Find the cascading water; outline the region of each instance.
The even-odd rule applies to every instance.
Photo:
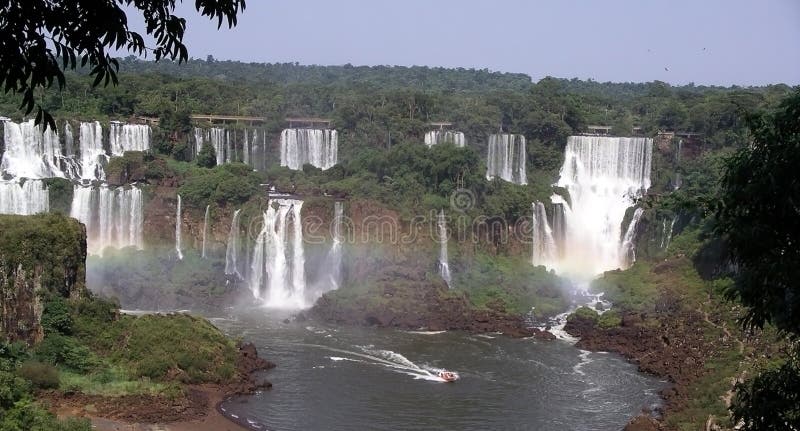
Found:
[[[255,298],[262,300],[267,307],[298,309],[306,306],[305,289],[306,285],[304,252],[301,215],[302,201],[290,199],[275,199],[270,202],[267,211],[263,213],[263,227],[256,241],[252,256],[249,284]],[[288,234],[291,228],[292,234]]]
[[[626,230],[622,240],[620,253],[624,262],[625,266],[630,266],[636,261],[634,238],[635,240],[636,229],[644,211],[642,208],[636,208],[627,229]]]
[[[426,132],[424,139],[425,144],[429,147],[442,143],[449,142],[458,147],[465,147],[465,137],[463,132],[435,130],[433,131]]]
[[[49,194],[47,189],[43,182],[39,180],[27,180],[21,181],[13,180],[11,181],[0,181],[0,214],[7,214],[28,215],[45,212],[49,211]]]
[[[220,165],[231,161],[230,140],[230,134],[226,129],[220,128],[212,128],[208,129],[194,128],[195,144],[195,154],[199,154],[202,148],[203,144],[207,142],[214,148],[216,157],[216,164]]]
[[[209,215],[210,205],[207,205],[205,210],[204,219],[202,238],[202,247],[201,256],[204,260],[206,257],[206,242],[207,238],[208,228]]]
[[[533,248],[532,259],[532,264],[536,266],[541,265],[548,266],[552,266],[556,260],[558,255],[557,248],[547,216],[544,204],[540,202],[534,202],[532,205],[532,227],[533,239],[532,244]]]
[[[181,212],[182,202],[181,197],[178,193],[177,198],[177,203],[175,231],[175,248],[178,259],[182,261],[183,257],[181,239],[181,235],[182,217]]]
[[[3,121],[5,150],[0,161],[0,174],[20,178],[40,179],[66,176],[60,167],[60,162],[63,158],[59,136],[51,128],[43,132],[41,126],[34,126],[34,120],[20,123],[16,123],[9,121]]]
[[[239,279],[243,278],[238,268],[238,256],[240,248],[240,220],[241,210],[236,210],[233,216],[226,249],[226,254],[225,275],[229,276],[234,275]]]
[[[667,250],[670,244],[673,234],[675,224],[677,220],[677,216],[674,216],[669,224],[669,227],[667,227],[667,218],[663,219],[662,226],[662,236],[660,246],[661,249],[665,251]]]
[[[627,209],[650,187],[652,140],[648,138],[636,138],[593,136],[570,136],[565,151],[565,159],[557,185],[568,190],[571,202],[568,208],[564,207],[565,229],[563,257],[556,260],[551,267],[561,274],[586,281],[607,270],[626,267],[628,263],[622,247],[623,236],[621,225]],[[560,196],[553,196],[553,203],[566,204]]]
[[[70,215],[86,225],[87,233],[87,249],[90,254],[102,255],[104,250],[108,247],[120,248],[127,247],[143,248],[143,227],[142,196],[141,190],[135,187],[110,189],[106,186],[96,187],[87,187],[76,185],[73,190],[73,197]]]
[[[505,134],[495,134],[489,136],[489,140],[487,162],[487,179],[500,178],[506,181],[522,185],[527,184],[527,176],[526,172],[527,154],[525,137],[521,135]]]
[[[96,122],[83,122],[80,124],[79,145],[80,151],[81,179],[86,180],[105,180],[104,164],[109,159],[103,147],[103,135],[101,123]]]
[[[286,129],[281,133],[280,164],[294,170],[302,169],[303,164],[310,164],[323,170],[331,168],[338,162],[338,137],[336,130],[326,129]]]
[[[440,274],[450,288],[452,279],[448,261],[448,252],[447,248],[448,244],[448,236],[446,218],[443,210],[441,210],[438,216],[437,224],[438,238],[440,244],[439,263]]]
[[[121,156],[127,151],[146,151],[150,149],[151,129],[148,125],[125,124],[118,122],[111,122],[109,137],[111,154],[114,156]]]

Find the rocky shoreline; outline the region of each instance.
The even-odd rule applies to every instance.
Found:
[[[707,315],[697,310],[688,310],[681,306],[678,298],[662,296],[655,313],[633,312],[622,312],[620,326],[608,328],[601,328],[595,320],[577,315],[571,316],[564,329],[568,334],[580,338],[575,347],[590,351],[601,351],[617,353],[638,367],[639,371],[667,380],[671,384],[659,393],[665,403],[662,410],[655,412],[643,411],[641,415],[634,417],[624,430],[629,431],[648,431],[668,429],[663,421],[654,418],[665,418],[685,407],[691,387],[708,372],[706,365],[714,357],[724,350],[736,348],[737,339],[726,331],[710,337],[716,327],[724,327],[710,320]]]
[[[218,384],[186,385],[182,386],[183,392],[181,396],[172,398],[161,395],[131,395],[112,397],[50,391],[38,393],[38,398],[48,404],[51,410],[61,416],[84,417],[91,419],[95,429],[118,429],[123,425],[124,429],[143,430],[157,429],[182,430],[218,430],[221,425],[220,417],[237,425],[237,429],[253,429],[249,424],[226,415],[220,407],[221,403],[234,396],[251,394],[260,390],[271,389],[272,383],[258,376],[259,372],[275,368],[275,364],[260,357],[253,343],[243,343],[238,346],[235,375],[230,381]]]

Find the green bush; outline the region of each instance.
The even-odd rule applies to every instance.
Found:
[[[70,335],[72,328],[72,319],[69,306],[64,298],[57,296],[52,296],[46,300],[41,318],[41,322],[45,335],[54,334],[59,334]]]
[[[582,319],[587,320],[598,321],[599,317],[598,313],[594,310],[588,307],[583,306],[576,309],[573,313],[568,316],[568,321],[576,319]]]
[[[597,321],[600,328],[607,329],[620,326],[622,323],[621,317],[617,311],[613,310],[609,310],[599,315]]]
[[[54,389],[59,387],[59,372],[55,367],[49,364],[33,360],[31,361],[27,361],[21,364],[17,371],[19,375],[32,383],[34,387],[41,389]]]
[[[97,364],[97,360],[94,354],[85,346],[80,344],[76,339],[59,334],[51,334],[46,336],[42,342],[35,348],[34,355],[37,359],[51,364],[80,372],[85,372],[90,370]]]

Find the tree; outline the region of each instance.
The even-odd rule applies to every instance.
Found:
[[[767,322],[796,337],[800,331],[800,203],[800,88],[782,103],[775,113],[750,116],[748,120],[753,137],[752,145],[738,151],[728,162],[722,181],[721,199],[717,214],[717,233],[727,241],[733,259],[739,270],[737,282],[729,293],[748,307],[745,323],[751,327],[763,327]]]
[[[204,142],[201,147],[201,149],[196,158],[198,166],[209,168],[213,168],[216,164],[216,153],[214,147],[208,142]]]
[[[176,0],[119,0],[98,2],[93,0],[14,0],[0,3],[0,78],[0,84],[6,93],[13,92],[22,96],[21,109],[25,108],[26,116],[38,105],[37,123],[44,121],[47,126],[55,128],[55,120],[35,99],[35,89],[40,88],[51,88],[55,82],[61,90],[66,86],[64,71],[86,67],[90,68],[89,75],[94,77],[93,85],[117,83],[118,61],[107,51],[124,49],[138,55],[152,54],[156,61],[165,58],[182,62],[188,60],[188,51],[183,42],[186,20],[173,14]],[[237,14],[245,9],[245,0],[195,0],[196,9],[202,15],[218,21],[218,29],[225,22],[230,29],[237,24]],[[146,25],[146,35],[152,37],[153,47],[148,47],[142,35],[129,29],[127,14],[123,7],[140,11]]]
[[[800,364],[797,340],[800,332],[800,178],[800,94],[800,88],[782,103],[775,113],[750,116],[748,120],[753,138],[751,145],[738,151],[728,162],[722,181],[721,202],[717,214],[717,233],[727,241],[732,258],[738,269],[737,281],[728,293],[747,307],[744,324],[749,327],[763,327],[768,322],[794,340],[790,345],[789,357],[747,381],[736,385],[736,394],[731,407],[734,420],[746,430],[781,429],[800,429]]]

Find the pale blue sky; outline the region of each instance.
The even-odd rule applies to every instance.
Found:
[[[193,12],[194,1],[189,0],[178,9],[189,21],[186,39],[191,56],[259,62],[298,62],[302,64],[409,65],[478,68],[529,74],[535,81],[545,76],[591,78],[600,81],[645,81],[660,80],[676,84],[757,85],[771,83],[800,84],[800,0],[674,0],[670,1],[624,0],[583,1],[573,0],[493,0],[409,0],[397,1],[357,0],[249,0],[237,28],[216,32],[216,26]]]

